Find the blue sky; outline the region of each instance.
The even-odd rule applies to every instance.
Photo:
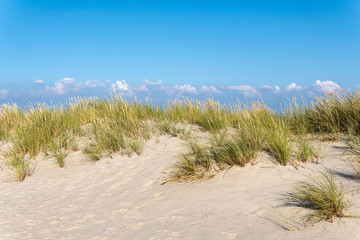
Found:
[[[0,0],[0,103],[12,101],[23,105],[30,101],[61,101],[73,96],[105,96],[114,91],[130,99],[136,96],[141,98],[148,97],[159,104],[174,97],[213,98],[224,102],[235,98],[245,101],[262,97],[270,106],[293,96],[303,96],[310,99],[324,91],[332,91],[339,88],[354,90],[359,87],[360,59],[360,1],[304,0],[280,1],[267,0],[207,1],[193,0],[169,1],[152,1],[38,0]]]

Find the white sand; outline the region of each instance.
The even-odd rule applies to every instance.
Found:
[[[3,156],[0,172],[0,239],[360,239],[360,219],[348,218],[337,220],[333,223],[324,222],[289,232],[275,222],[282,218],[271,206],[288,218],[298,219],[308,213],[304,209],[287,205],[284,196],[297,180],[306,180],[308,175],[313,175],[326,167],[342,174],[338,178],[350,192],[348,196],[352,204],[346,213],[360,215],[360,183],[345,176],[353,174],[347,162],[342,143],[330,143],[320,164],[302,164],[298,170],[291,166],[284,167],[274,164],[264,152],[255,166],[248,165],[244,168],[237,167],[221,172],[212,179],[191,184],[183,183],[173,183],[161,185],[171,164],[175,162],[177,154],[184,148],[179,138],[161,137],[158,144],[154,139],[147,143],[143,155],[130,158],[117,155],[112,159],[107,157],[92,165],[80,152],[72,153],[66,160],[67,167],[59,169],[53,159],[39,161],[36,172],[22,183],[9,181],[11,172],[4,164]]]

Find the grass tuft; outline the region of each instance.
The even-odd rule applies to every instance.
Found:
[[[289,138],[289,123],[283,118],[279,117],[272,119],[271,125],[266,129],[267,141],[267,148],[269,152],[270,152],[277,162],[284,166],[290,161],[291,155],[292,145]]]
[[[133,140],[129,143],[129,147],[131,152],[135,152],[136,154],[140,156],[140,154],[141,156],[145,145],[145,141],[141,140]]]
[[[18,153],[14,151],[11,150],[5,154],[8,159],[8,162],[10,166],[14,171],[16,175],[19,182],[23,181],[25,178],[32,175],[35,169],[35,166],[27,159],[26,159],[24,154]]]
[[[209,149],[205,145],[200,143],[197,138],[191,138],[186,141],[187,152],[180,155],[178,160],[172,167],[173,171],[170,173],[168,178],[165,182],[184,181],[192,181],[197,180],[203,178],[209,178],[214,175],[210,173],[210,169],[212,165],[212,160],[211,155]]]
[[[331,173],[327,173],[321,172],[318,176],[311,178],[311,181],[307,182],[302,182],[296,185],[294,191],[289,194],[291,203],[302,207],[311,209],[313,211],[309,216],[308,220],[312,222],[313,220],[318,221],[326,219],[333,223],[333,217],[346,217],[344,211],[348,206],[344,198],[346,193],[342,185],[336,182],[334,175]]]
[[[350,150],[353,155],[352,161],[350,164],[353,169],[355,176],[356,179],[360,179],[360,136],[349,135],[347,139],[346,140],[347,145],[349,146]]]
[[[305,163],[309,161],[314,157],[315,157],[314,148],[312,144],[304,137],[301,137],[300,135],[298,142],[297,150],[295,158],[300,161]]]

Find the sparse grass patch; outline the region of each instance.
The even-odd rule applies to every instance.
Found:
[[[96,161],[100,160],[102,157],[102,149],[98,142],[94,141],[89,143],[88,143],[87,147],[84,149],[84,153],[88,155],[89,156],[91,160]]]
[[[62,133],[55,139],[51,139],[51,141],[48,148],[51,154],[50,155],[55,158],[60,168],[63,168],[65,165],[65,158],[68,154],[69,153],[69,149],[74,146],[75,142],[73,137],[68,131]]]
[[[350,163],[350,164],[353,169],[355,176],[355,178],[360,179],[360,138],[359,136],[349,135],[346,140],[347,145],[349,146],[350,150],[353,155],[352,160]]]
[[[314,142],[312,143],[313,147],[313,154],[315,158],[315,163],[317,163],[318,164],[320,159],[324,156],[323,155],[325,148],[323,144],[319,142]]]
[[[180,135],[184,135],[185,133],[185,129],[184,127],[180,127],[176,126],[173,122],[168,121],[164,121],[158,124],[158,128],[160,132],[160,134],[168,134],[172,136],[176,137]]]
[[[192,181],[203,178],[208,178],[214,175],[210,173],[210,169],[212,164],[212,160],[210,152],[207,146],[204,146],[204,144],[200,144],[198,140],[193,138],[186,141],[187,153],[181,154],[177,162],[172,167],[173,171],[170,174],[166,182],[181,181]]]
[[[300,161],[305,163],[311,160],[315,156],[313,148],[313,144],[304,136],[299,136],[298,142],[297,145],[297,150],[295,158]]]
[[[55,150],[52,155],[56,160],[60,168],[63,168],[65,165],[65,157],[68,155],[68,151],[65,149],[64,148],[60,148],[60,149]]]
[[[192,181],[200,179],[204,177],[206,172],[202,167],[197,165],[195,157],[187,154],[182,154],[178,161],[172,166],[173,171],[171,172],[165,182],[177,182],[188,181]]]
[[[7,159],[8,157],[8,162],[10,166],[14,171],[16,175],[19,182],[23,181],[26,177],[31,176],[35,169],[35,166],[27,159],[26,158],[24,154],[16,152],[16,151],[11,150],[7,153],[6,154]]]
[[[346,217],[344,211],[348,205],[345,199],[345,190],[341,184],[336,182],[334,175],[331,173],[327,173],[321,172],[319,176],[314,177],[308,182],[301,182],[295,186],[295,188],[293,192],[289,194],[291,204],[295,204],[295,205],[313,210],[313,212],[309,215],[308,220],[311,221],[320,221],[326,219],[333,223],[333,217]]]
[[[140,156],[141,155],[142,155],[143,150],[145,146],[145,141],[143,140],[134,140],[136,141],[132,141],[130,146],[131,146],[132,151],[136,153],[136,154]]]

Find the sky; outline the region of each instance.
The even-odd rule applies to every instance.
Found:
[[[331,92],[339,89],[356,90],[360,88],[360,1],[338,0],[239,0],[235,1],[191,0],[138,1],[82,0],[0,0],[0,104],[14,102],[23,106],[30,102],[66,101],[69,97],[80,96],[84,97],[95,96],[106,97],[114,93],[120,94],[129,99],[149,99],[154,103],[162,104],[169,99],[187,97],[201,99],[210,97],[223,102],[238,100],[245,102],[262,98],[269,106],[275,106],[293,97],[311,99],[325,92]]]

